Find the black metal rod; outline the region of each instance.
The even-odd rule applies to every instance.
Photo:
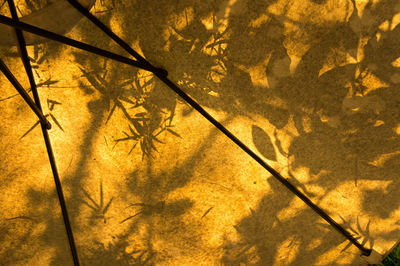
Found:
[[[154,72],[160,71],[159,69],[152,67],[141,62],[136,61],[126,57],[92,46],[88,44],[77,41],[69,38],[43,29],[23,22],[0,15],[0,23],[16,28],[23,31],[29,32],[33,34],[65,44],[82,50],[102,56],[119,62],[123,63],[149,71]]]
[[[29,95],[11,72],[4,62],[4,61],[0,59],[0,69],[10,82],[15,88],[29,106],[34,112],[42,123],[46,126],[47,129],[51,129],[51,125],[50,123],[43,114],[42,112],[33,101],[30,97]]]
[[[274,169],[270,166],[249,148],[226,128],[209,114],[209,113],[187,94],[183,91],[170,80],[165,73],[159,72],[154,74],[170,88],[217,128],[269,172],[281,183],[302,200],[320,216],[343,235],[366,255],[370,255],[372,249],[368,249],[361,245],[351,234],[335,221],[324,211],[315,204],[305,195]],[[151,65],[147,60],[142,57],[135,51],[124,41],[114,33],[105,25],[75,0],[67,0],[67,1],[111,38],[124,49],[139,61],[151,66]]]
[[[59,202],[66,231],[73,260],[75,266],[79,266],[79,260],[75,243],[66,205],[61,183],[56,165],[56,163],[49,136],[46,126],[42,121],[41,126],[51,167],[55,184]],[[21,58],[25,68],[31,87],[32,91],[37,107],[41,110],[40,100],[29,59],[26,47],[26,43],[21,30],[14,28],[17,36],[19,50],[21,54]],[[12,17],[15,21],[19,21],[15,5],[13,0],[7,0],[9,5],[10,10]]]
[[[151,66],[149,62],[133,49],[124,41],[118,36],[113,32],[104,24],[98,19],[93,15],[77,1],[75,0],[66,0],[82,14],[98,27],[112,39],[130,54],[140,62],[144,63],[145,64]]]

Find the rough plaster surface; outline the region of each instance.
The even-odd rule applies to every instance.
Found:
[[[155,65],[167,68],[171,79],[194,98],[231,131],[366,245],[384,255],[400,240],[399,178],[400,134],[400,39],[400,1],[308,0],[244,1],[112,1],[96,1],[91,11]],[[44,110],[53,126],[50,134],[64,190],[81,261],[83,265],[296,265],[367,265],[356,248],[349,245],[345,239],[202,117],[181,101],[166,87],[146,72],[51,42],[43,42],[29,48]],[[2,125],[0,129],[0,235],[0,262],[7,265],[68,265],[72,263],[47,156],[39,127],[29,130],[38,120],[5,78],[0,76],[0,110]],[[127,55],[87,21],[82,20],[66,35],[91,44]],[[25,88],[29,87],[16,47],[2,46],[2,57]],[[18,1],[22,14],[31,12],[26,2]],[[33,7],[39,10],[47,1],[36,1]]]

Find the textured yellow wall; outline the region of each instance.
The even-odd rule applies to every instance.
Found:
[[[400,238],[400,185],[399,181],[400,137],[400,1],[303,0],[116,1],[96,1],[91,11],[151,62],[168,70],[170,78],[195,99],[225,126],[353,234],[364,244],[383,254],[389,251]],[[44,111],[53,126],[50,134],[82,265],[132,265],[136,263],[167,265],[368,265],[360,256],[360,252],[331,227],[207,121],[184,103],[150,73],[49,41],[28,47]],[[72,262],[46,151],[39,127],[29,131],[38,119],[4,77],[0,75],[0,265],[68,265]],[[66,36],[127,56],[119,47],[83,18]],[[25,88],[29,87],[16,47],[1,39],[1,56]],[[32,12],[24,0],[18,2],[23,16]],[[34,10],[45,6],[45,1],[35,1]],[[1,14],[7,14],[7,4],[3,4]]]

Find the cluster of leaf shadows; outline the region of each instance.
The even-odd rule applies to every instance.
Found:
[[[345,21],[319,24],[311,21],[296,21],[286,16],[289,5],[278,14],[266,11],[277,2],[272,1],[238,1],[229,9],[246,10],[231,15],[224,26],[219,25],[222,1],[205,1],[201,3],[149,3],[139,0],[131,9],[133,13],[121,14],[127,23],[122,26],[127,36],[140,36],[139,44],[146,57],[156,62],[162,58],[163,65],[182,88],[203,105],[214,110],[221,110],[233,116],[264,117],[277,129],[273,144],[271,138],[254,139],[261,129],[257,124],[253,126],[253,141],[265,158],[274,160],[277,151],[291,159],[289,170],[304,167],[308,168],[311,174],[319,177],[300,185],[293,176],[289,179],[304,190],[309,186],[316,185],[323,187],[327,194],[347,181],[353,182],[357,190],[362,180],[391,181],[386,189],[362,190],[362,211],[387,219],[395,210],[388,206],[398,206],[399,199],[396,195],[400,188],[398,178],[399,138],[395,130],[398,125],[399,86],[396,77],[400,71],[392,64],[400,55],[399,25],[392,26],[395,14],[400,11],[394,2],[382,1],[375,3],[368,1],[364,14],[358,11],[356,1],[350,0],[346,5],[348,16]],[[290,68],[292,61],[284,42],[291,38],[311,44],[294,70]],[[246,70],[268,61],[265,70],[269,87],[253,84],[252,78]],[[309,252],[302,248],[293,264],[327,252],[322,245]],[[266,252],[265,240],[254,240],[258,253],[269,253],[260,260],[264,264],[274,258],[274,252]],[[179,29],[171,24],[171,18],[178,14],[190,17]],[[290,147],[284,150],[280,144],[280,135],[283,131],[294,139]],[[304,211],[293,217],[289,222],[294,225],[296,220],[306,219],[311,213]],[[293,120],[298,135],[292,135],[283,128]],[[367,79],[376,77],[383,84],[372,90]],[[256,218],[258,212],[264,213],[266,206],[262,205],[243,221]],[[287,36],[284,23],[295,25],[299,29]],[[368,40],[363,48],[364,56],[358,60],[361,40]],[[258,237],[265,238],[276,231],[268,231],[264,235],[255,227]],[[241,236],[249,242],[248,233],[247,229],[240,232]],[[334,61],[334,67],[323,70],[325,63]],[[350,64],[344,59],[349,55],[357,60]],[[380,166],[373,162],[383,156],[385,160]],[[279,231],[281,241],[291,236]],[[212,17],[212,25],[205,26],[203,21]],[[381,29],[380,24],[388,21],[388,30]],[[311,1],[323,8],[325,1]],[[267,246],[273,251],[279,240]],[[258,19],[264,22],[255,26],[251,25]],[[319,198],[311,193],[307,194],[318,202]],[[384,235],[395,241],[391,235],[395,230]],[[166,30],[170,33],[168,39],[163,38]],[[364,236],[360,241],[373,240]],[[158,9],[157,5],[165,5],[164,9]],[[153,14],[148,17],[141,14]],[[262,215],[262,221],[268,218]],[[274,212],[267,212],[270,217]],[[125,8],[132,7],[126,3]]]
[[[154,91],[160,88],[152,88],[155,79],[152,75],[143,76],[138,73],[132,73],[133,77],[119,81],[112,78],[108,81],[106,79],[107,71],[106,66],[107,61],[105,59],[102,72],[88,71],[81,67],[82,76],[92,85],[87,90],[88,93],[93,93],[90,89],[95,90],[101,94],[106,104],[106,108],[109,112],[105,123],[107,124],[116,110],[121,110],[128,124],[129,132],[121,131],[126,137],[115,139],[115,145],[120,142],[134,142],[128,154],[132,152],[139,143],[142,154],[142,160],[146,156],[153,157],[153,151],[158,152],[155,142],[160,143],[164,143],[157,137],[164,132],[168,132],[178,137],[182,137],[178,133],[173,130],[172,122],[174,114],[174,105],[163,108],[152,97],[156,97]]]
[[[45,88],[50,89],[53,85],[58,83],[58,80],[52,79],[50,71],[48,69],[48,63],[51,57],[56,53],[58,49],[49,49],[49,45],[45,44],[35,44],[33,47],[33,52],[32,57],[29,57],[32,69],[36,77],[39,81],[36,85],[39,90]],[[53,99],[47,98],[46,101],[48,111],[45,115],[46,118],[50,120],[50,122],[58,127],[62,131],[64,131],[60,123],[56,117],[53,112],[56,106],[61,105],[61,102]],[[7,50],[4,54],[6,57],[18,59],[20,58],[20,54],[15,51],[16,47],[13,47]],[[34,129],[41,123],[38,119],[21,137],[21,139],[27,136]],[[12,99],[20,95],[17,93],[0,99],[0,102]],[[31,88],[25,88],[28,93],[31,91]]]

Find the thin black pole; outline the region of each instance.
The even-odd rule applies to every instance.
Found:
[[[42,123],[45,125],[47,129],[51,129],[51,125],[49,121],[46,118],[41,111],[30,97],[29,95],[11,72],[4,62],[0,58],[0,69],[10,82],[15,88],[34,112]]]
[[[0,15],[0,23],[16,28],[20,30],[32,33],[36,35],[44,37],[76,48],[92,53],[114,60],[123,63],[149,71],[154,72],[160,71],[160,69],[153,67],[120,55],[92,46],[88,44],[77,41],[69,38],[43,29],[23,22]]]
[[[149,62],[133,49],[124,41],[118,36],[113,32],[104,24],[98,19],[93,15],[77,1],[75,0],[66,0],[82,14],[86,17],[93,23],[97,26],[112,39],[130,54],[136,59],[140,62],[150,66],[152,65]]]
[[[62,187],[57,168],[48,132],[45,124],[41,121],[41,126],[51,167],[55,184],[58,197],[62,213],[64,223],[74,264],[75,266],[79,266],[79,260],[73,234],[71,227]],[[25,68],[31,87],[35,102],[40,111],[42,110],[41,107],[40,100],[33,74],[28,55],[26,47],[26,43],[22,33],[20,29],[15,29],[18,41],[19,50],[21,54],[21,58]],[[16,10],[15,5],[13,0],[8,0],[8,2],[11,14],[14,21],[19,21],[18,16]]]
[[[170,88],[217,128],[236,144],[269,172],[281,183],[302,200],[320,216],[336,229],[358,248],[360,249],[363,254],[369,256],[372,250],[366,248],[357,241],[351,234],[335,221],[324,211],[316,205],[305,195],[274,169],[270,166],[249,148],[226,128],[214,118],[194,100],[177,86],[165,75],[166,71],[163,73],[158,72],[154,74]],[[66,0],[74,7],[97,26],[118,44],[130,54],[135,57],[138,61],[151,66],[149,62],[141,56],[124,41],[114,33],[105,25],[75,0]]]

